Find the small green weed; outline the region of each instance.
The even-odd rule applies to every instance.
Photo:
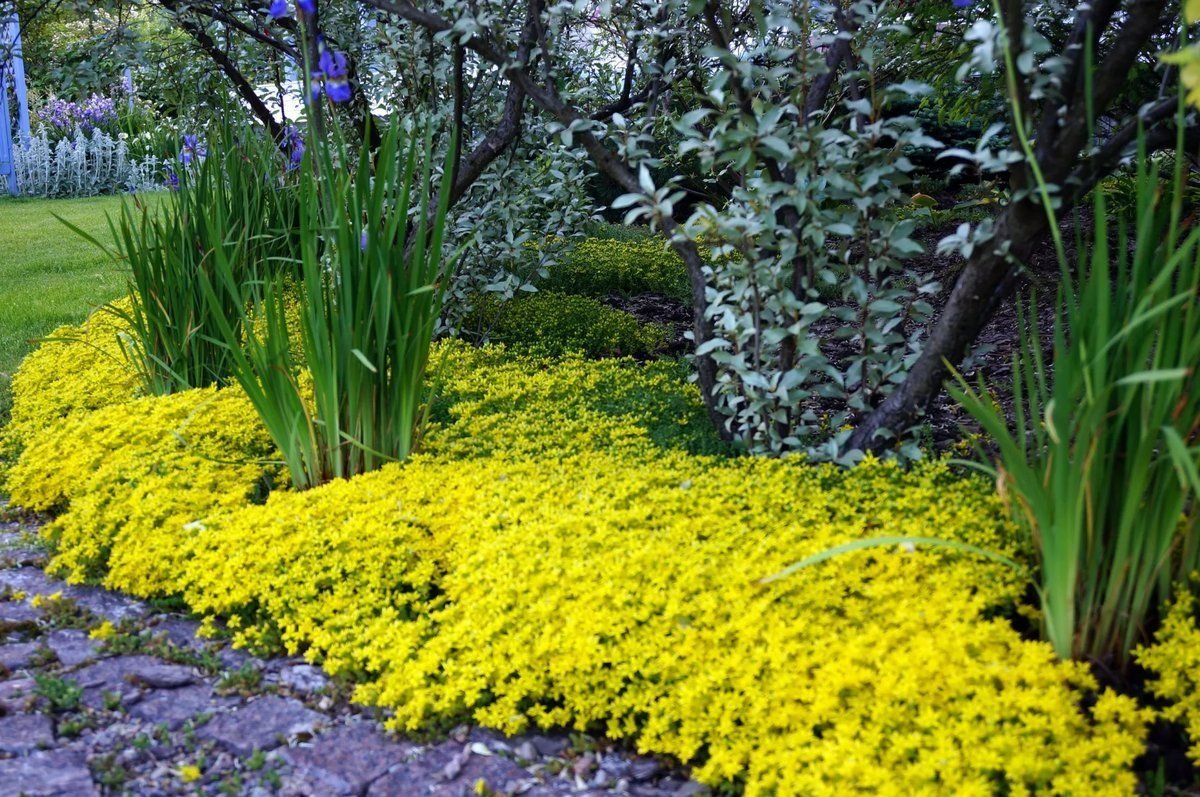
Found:
[[[224,675],[216,684],[216,690],[220,695],[239,694],[247,698],[260,691],[262,684],[262,673],[252,662],[247,662],[243,666]]]
[[[91,766],[95,779],[102,785],[115,792],[120,793],[129,777],[128,771],[116,759],[115,754],[109,754],[92,761]]]
[[[71,680],[53,675],[39,673],[34,676],[36,685],[34,693],[48,702],[53,713],[60,713],[75,710],[79,705],[84,691]]]

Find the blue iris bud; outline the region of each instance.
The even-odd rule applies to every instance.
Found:
[[[337,103],[341,103],[349,101],[352,97],[352,90],[349,82],[343,79],[336,81],[328,81],[326,84],[326,92],[332,102]]]
[[[287,16],[289,12],[287,0],[272,0],[268,12],[269,16],[273,19],[277,20]]]
[[[319,55],[318,64],[321,71],[327,78],[333,79],[344,78],[347,74],[347,60],[345,54],[339,51],[333,51],[322,47],[321,51]]]
[[[366,251],[368,243],[368,232],[365,228],[360,235],[360,250],[364,252]]]
[[[307,14],[314,14],[316,11],[316,0],[297,0],[297,6]]]

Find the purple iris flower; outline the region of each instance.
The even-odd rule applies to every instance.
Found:
[[[316,13],[316,0],[297,0],[297,6],[307,14],[312,14]]]
[[[272,19],[277,20],[287,16],[289,11],[287,0],[272,0],[268,12],[269,15]]]
[[[193,134],[185,134],[183,137],[183,145],[179,157],[180,162],[184,165],[190,165],[194,159],[198,158],[203,159],[207,154],[205,147],[199,141],[197,136]]]
[[[339,51],[330,50],[322,46],[319,56],[318,63],[321,72],[328,78],[333,79],[344,78],[347,74],[347,62],[345,54]]]
[[[967,8],[974,4],[974,0],[952,0],[953,5],[957,8]]]
[[[165,167],[167,175],[167,186],[173,191],[177,191],[179,188],[179,176],[169,164]]]
[[[303,137],[299,129],[294,126],[288,126],[285,131],[285,137],[286,143],[289,149],[289,160],[286,168],[289,170],[295,169],[301,164],[305,150],[305,146]]]
[[[328,98],[335,103],[348,102],[352,96],[352,91],[348,78],[348,64],[346,56],[343,52],[327,49],[323,41],[318,42],[319,51],[318,66],[320,71],[313,76],[322,76]]]
[[[361,231],[360,238],[360,250],[364,252],[366,251],[368,243],[368,231],[365,229]]]
[[[332,102],[337,103],[341,103],[349,101],[352,97],[352,90],[348,81],[342,79],[335,81],[331,80],[326,82],[326,92]]]

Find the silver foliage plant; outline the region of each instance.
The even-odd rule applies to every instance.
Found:
[[[710,250],[706,310],[715,335],[696,351],[718,363],[717,400],[732,436],[756,454],[803,453],[812,459],[847,461],[858,455],[842,452],[851,422],[890,393],[920,351],[923,330],[934,309],[930,301],[942,288],[932,276],[908,266],[908,258],[924,250],[912,237],[916,223],[894,212],[910,198],[904,189],[914,167],[903,154],[913,148],[941,148],[912,117],[890,111],[892,102],[927,93],[927,87],[913,80],[888,84],[879,76],[888,52],[886,37],[904,34],[894,25],[885,25],[875,3],[859,2],[849,8],[856,45],[857,68],[841,76],[841,99],[831,108],[805,114],[805,99],[815,76],[822,75],[825,50],[837,39],[828,24],[814,24],[822,8],[781,1],[764,3],[762,22],[742,40],[706,50],[715,67],[704,78],[705,106],[676,118],[677,156],[697,158],[704,173],[737,176],[730,200],[722,206],[698,203],[682,230]],[[627,221],[671,212],[682,196],[670,183],[656,187],[643,168],[642,193],[622,196],[615,205],[630,208]],[[910,436],[895,449],[901,457],[920,457],[920,449]],[[646,151],[643,163],[656,163]]]
[[[19,193],[25,196],[50,197],[83,197],[128,190],[144,190],[161,187],[161,167],[155,162],[137,163],[129,158],[127,145],[124,140],[97,129],[88,134],[77,128],[73,135],[53,141],[44,129],[14,147],[14,162]]]

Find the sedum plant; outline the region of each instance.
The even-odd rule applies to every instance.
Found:
[[[1050,363],[1046,361],[1034,303],[1013,364],[1013,429],[1002,408],[981,384],[974,389],[960,377],[954,395],[994,440],[998,448],[995,466],[980,466],[994,475],[1038,557],[1042,631],[1061,657],[1113,658],[1122,666],[1175,585],[1200,566],[1200,307],[1200,230],[1181,227],[1181,173],[1177,165],[1171,192],[1164,195],[1157,172],[1141,154],[1138,171],[1132,242],[1124,223],[1117,228],[1117,247],[1110,249],[1110,231],[1103,192],[1095,192],[1095,239],[1073,278],[1065,265],[1052,331]]]
[[[333,146],[314,136],[304,155],[299,186],[301,282],[294,292],[283,277],[269,274],[254,283],[251,305],[230,316],[223,309],[240,301],[242,284],[236,259],[218,251],[212,273],[203,283],[204,297],[220,328],[219,343],[230,356],[234,378],[246,392],[283,457],[295,486],[302,489],[378,468],[383,463],[405,459],[416,445],[424,402],[424,377],[428,353],[450,275],[449,262],[443,255],[453,144],[443,166],[439,192],[433,196],[432,127],[423,134],[405,132],[394,122],[377,151],[363,146],[355,162],[341,138]]]

